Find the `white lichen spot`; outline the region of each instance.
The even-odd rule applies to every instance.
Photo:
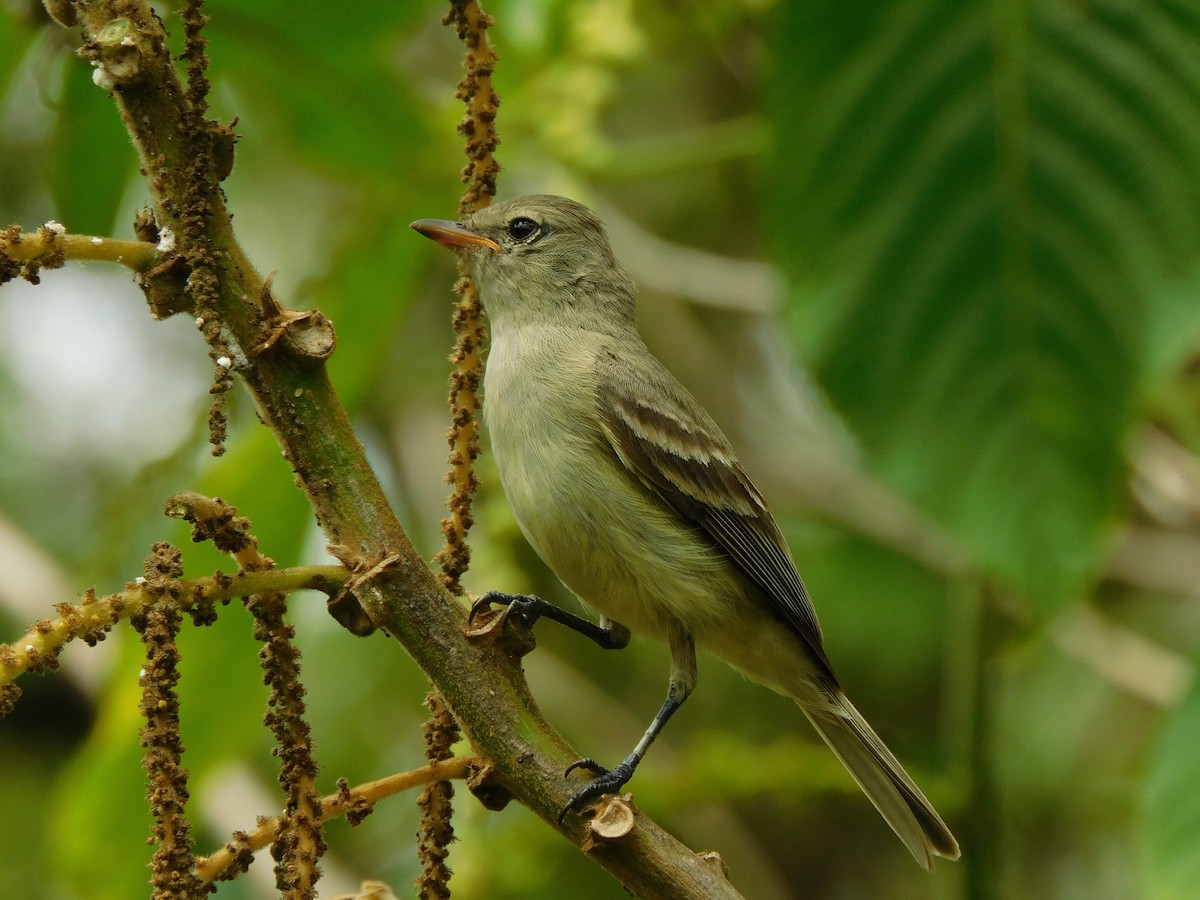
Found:
[[[231,367],[233,363],[231,358],[226,356],[222,356],[215,359],[216,364],[221,367],[227,369]]]
[[[66,229],[64,225],[54,220],[45,222],[44,227],[55,234],[61,236],[66,234]]]
[[[24,647],[24,651],[27,653],[34,653],[35,649],[34,645],[30,644],[26,644]]]
[[[89,242],[95,245],[100,245],[103,243],[103,239],[99,237],[92,237]]]
[[[146,582],[146,578],[143,576],[138,576],[134,579],[134,583],[138,585],[144,585]]]
[[[163,226],[160,232],[160,239],[156,247],[157,251],[164,254],[174,252],[176,245],[176,240],[173,232],[169,227]]]
[[[195,322],[197,328],[203,328],[206,320],[202,317],[196,317]]]
[[[139,669],[138,675],[139,679],[143,679],[146,675],[146,670],[144,667]]]
[[[92,79],[95,85],[106,91],[112,91],[115,87],[116,82],[109,71],[102,65],[97,65],[92,74]]]
[[[250,363],[235,336],[222,324],[220,330],[220,336],[231,353],[238,369],[243,370],[249,367]]]

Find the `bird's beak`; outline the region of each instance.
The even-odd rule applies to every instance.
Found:
[[[441,219],[421,219],[411,223],[410,227],[425,236],[453,250],[470,249],[484,247],[499,253],[502,249],[497,242],[470,230],[455,222]]]

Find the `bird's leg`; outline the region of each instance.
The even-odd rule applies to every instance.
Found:
[[[692,691],[697,681],[697,671],[694,641],[691,634],[678,628],[670,634],[671,666],[668,696],[644,734],[628,757],[610,771],[589,757],[570,764],[565,775],[578,768],[594,772],[596,777],[573,794],[559,816],[561,823],[568,812],[580,809],[590,801],[604,794],[617,792],[628,782],[650,746],[673,714],[679,709]]]
[[[480,596],[472,605],[469,615],[469,623],[477,614],[495,604],[507,607],[509,616],[516,615],[527,628],[531,628],[538,619],[544,617],[557,622],[587,637],[604,649],[621,649],[627,646],[630,640],[630,632],[624,625],[604,618],[600,625],[554,606],[536,595],[510,594],[492,591]]]

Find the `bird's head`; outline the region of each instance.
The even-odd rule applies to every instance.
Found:
[[[493,204],[458,222],[427,218],[411,223],[416,231],[465,256],[480,288],[483,301],[492,319],[519,310],[523,316],[550,312],[548,307],[602,310],[632,315],[634,291],[632,280],[616,262],[603,226],[592,210],[574,201],[554,195],[531,195]]]

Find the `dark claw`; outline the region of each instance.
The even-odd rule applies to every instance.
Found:
[[[469,612],[468,621],[469,625],[473,624],[474,618],[480,613],[484,611],[489,610],[493,602],[500,602],[499,598],[506,595],[499,595],[495,592],[488,592],[476,599],[472,605]]]
[[[586,769],[598,775],[606,774],[608,770],[591,758],[582,758],[572,763],[564,772],[564,777],[569,776],[571,772],[577,769]]]
[[[633,776],[633,767],[626,760],[611,770],[605,768],[592,759],[586,758],[572,763],[563,775],[568,775],[577,768],[585,769],[596,773],[596,777],[574,793],[558,817],[560,825],[569,812],[577,811],[593,800],[605,794],[617,793]]]

